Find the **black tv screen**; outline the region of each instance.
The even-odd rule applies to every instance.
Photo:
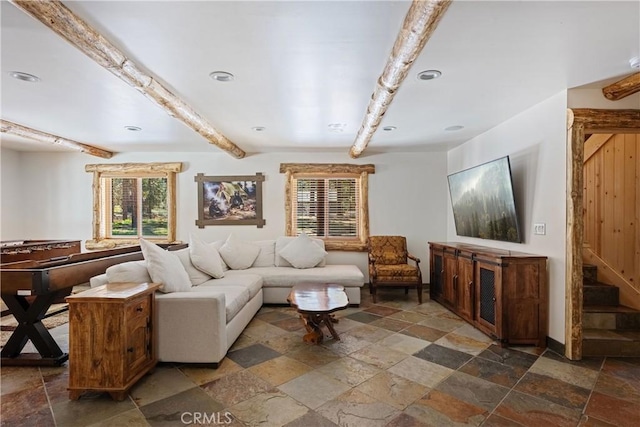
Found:
[[[449,175],[448,180],[456,231],[456,235],[520,243],[521,240],[514,197],[509,157],[505,156],[487,163]]]

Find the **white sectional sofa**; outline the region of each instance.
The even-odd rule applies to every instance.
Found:
[[[326,265],[324,258],[313,268],[295,268],[279,255],[281,250],[296,238],[282,237],[277,239],[243,243],[260,247],[258,254],[247,269],[229,269],[226,262],[222,262],[223,278],[214,278],[200,270],[193,263],[193,249],[196,245],[173,252],[165,252],[159,256],[175,258],[154,259],[143,249],[145,261],[129,262],[110,267],[106,273],[91,279],[91,287],[109,283],[127,281],[141,282],[148,281],[162,282],[157,270],[164,267],[165,274],[170,276],[183,267],[186,274],[180,276],[180,283],[175,287],[175,278],[167,277],[166,282],[174,282],[173,290],[163,286],[165,292],[156,292],[156,337],[158,361],[167,362],[198,363],[217,364],[223,359],[229,349],[263,304],[288,304],[286,299],[293,285],[307,283],[333,283],[343,285],[352,305],[359,305],[361,288],[364,284],[364,275],[356,265]],[[220,253],[224,253],[225,240],[208,244]],[[317,239],[316,243],[324,249],[324,243]],[[235,260],[227,257],[226,261],[233,265]]]

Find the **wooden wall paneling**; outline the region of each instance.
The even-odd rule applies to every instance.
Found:
[[[584,161],[587,162],[587,160],[591,158],[591,156],[598,152],[603,145],[614,135],[611,134],[592,134],[586,142],[585,140],[584,155]]]
[[[621,225],[621,231],[623,243],[623,252],[622,256],[623,266],[621,273],[628,281],[634,281],[635,273],[638,267],[635,263],[635,236],[637,232],[637,227],[635,221],[636,213],[640,201],[636,200],[636,189],[635,181],[636,171],[635,167],[636,145],[636,140],[637,136],[632,134],[621,135],[624,141],[623,176],[623,189],[624,221]]]
[[[585,228],[584,243],[592,248],[594,247],[595,227],[595,201],[596,197],[595,192],[595,184],[594,179],[595,158],[592,157],[584,162],[584,196],[583,194],[584,202],[584,220]]]
[[[635,202],[636,209],[634,223],[636,227],[635,232],[635,264],[636,268],[634,282],[639,289],[640,287],[640,136],[636,134],[636,151],[635,158],[636,162],[635,169],[635,196],[636,204]]]
[[[624,135],[620,134],[615,136],[614,143],[614,165],[614,212],[613,223],[609,226],[613,229],[615,258],[614,266],[621,272],[624,268],[624,238],[622,234],[622,227],[624,223],[625,204],[624,191]]]
[[[602,174],[604,157],[602,149],[594,160],[594,186],[595,184],[594,193],[595,200],[594,211],[594,228],[593,247],[597,249],[599,254],[602,249],[602,243],[603,211],[604,207],[603,198],[603,193],[604,189],[602,183],[603,179]]]
[[[603,226],[602,231],[602,253],[614,253],[615,249],[614,242],[613,229],[611,225],[613,221],[615,210],[614,200],[615,182],[615,173],[614,169],[615,161],[614,154],[615,148],[613,142],[609,144],[604,148],[603,157],[603,202],[604,206],[602,222]]]

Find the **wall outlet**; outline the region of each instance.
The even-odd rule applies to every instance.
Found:
[[[535,223],[534,226],[534,234],[537,235],[546,235],[546,224],[544,223]]]

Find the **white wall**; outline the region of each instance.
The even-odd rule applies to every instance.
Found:
[[[456,172],[506,155],[510,156],[514,187],[523,243],[519,244],[462,237],[456,235],[450,200],[447,205],[447,239],[504,249],[548,256],[549,284],[549,336],[561,343],[565,343],[565,274],[566,210],[566,123],[567,93],[564,91],[508,120],[496,127],[448,152],[448,173]],[[546,236],[533,235],[533,223],[546,223]]]
[[[444,240],[446,233],[446,153],[405,153],[372,155],[353,161],[346,153],[274,153],[250,155],[240,161],[224,153],[133,153],[119,154],[108,160],[75,153],[49,153],[15,152],[3,149],[2,153],[19,161],[19,171],[13,171],[5,184],[3,162],[3,187],[15,186],[17,193],[6,205],[4,195],[2,201],[2,213],[11,208],[14,214],[2,221],[2,231],[13,229],[20,231],[14,235],[20,239],[90,239],[92,227],[92,175],[84,171],[85,164],[94,163],[157,162],[183,162],[183,172],[178,174],[177,193],[178,200],[177,239],[188,241],[189,233],[194,232],[206,240],[225,239],[231,231],[241,239],[269,239],[284,234],[284,174],[279,173],[280,162],[319,163],[373,163],[377,172],[369,177],[369,209],[371,234],[398,234],[407,236],[410,252],[421,258],[424,281],[428,282],[428,255],[427,240]],[[263,185],[263,215],[267,223],[261,230],[255,226],[210,226],[200,229],[194,224],[197,217],[197,188],[194,178],[198,172],[207,175],[252,175],[259,171],[267,177]],[[367,274],[366,253],[331,252],[328,259],[330,263],[355,263]]]
[[[568,89],[568,108],[586,108],[609,109],[640,109],[640,93],[633,94],[617,101],[611,101],[604,97],[601,89]]]
[[[15,240],[24,239],[23,223],[20,219],[22,215],[22,184],[20,176],[20,156],[18,152],[12,150],[0,149],[0,205],[2,208],[0,211],[0,240]]]

